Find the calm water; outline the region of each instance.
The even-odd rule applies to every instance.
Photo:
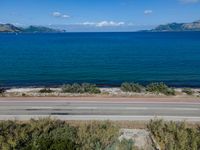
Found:
[[[180,33],[72,33],[50,34],[0,34],[0,81],[3,86],[27,86],[50,85],[57,85],[70,82],[91,82],[103,85],[117,85],[124,81],[132,81],[146,83],[156,81],[163,81],[172,86],[196,86],[200,87],[200,32],[185,32]]]

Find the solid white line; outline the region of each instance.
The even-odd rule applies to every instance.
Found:
[[[96,110],[94,109],[105,110],[184,110],[191,111],[189,110],[196,111],[200,110],[200,108],[187,108],[181,107],[183,108],[178,108],[162,107],[69,107],[66,109],[85,109],[83,110],[92,109]]]
[[[31,107],[31,109],[53,109],[53,107],[46,107],[38,106],[34,106],[36,107]]]
[[[185,104],[200,105],[200,100],[199,98],[199,102],[155,102],[157,101],[153,102],[149,101],[150,102],[146,101],[145,102],[143,101],[133,101],[135,102],[127,101],[123,101],[123,98],[121,102],[109,101],[100,101],[102,100],[96,101],[83,101],[85,100],[79,101],[75,100],[70,101],[66,100],[58,100],[57,102],[56,98],[53,102],[53,100],[51,101],[45,101],[47,100],[40,101],[34,100],[36,101],[32,100],[31,101],[25,100],[27,101],[23,100],[8,100],[0,101],[0,103],[14,103],[12,102],[21,103],[98,103],[113,104]]]
[[[32,118],[37,119],[45,117],[49,117],[57,119],[66,120],[110,120],[133,121],[148,121],[151,119],[160,119],[176,121],[200,121],[200,117],[186,116],[127,116],[103,115],[50,115],[52,116],[46,115],[0,115],[0,120],[28,120]]]
[[[200,108],[196,108],[182,107],[178,108],[174,107],[150,107],[152,106],[148,107],[139,107],[141,106],[135,107],[122,107],[124,106],[120,107],[119,106],[117,107],[100,107],[102,106],[98,107],[99,106],[95,107],[89,107],[91,106],[82,107],[66,106],[56,106],[52,107],[40,106],[28,107],[30,106],[24,106],[22,109],[21,107],[19,108],[15,106],[10,106],[4,107],[6,106],[0,106],[0,110],[5,110],[14,109],[18,110],[21,109],[19,110],[32,109],[51,109],[66,110],[70,109],[71,110],[103,110],[101,111],[106,110],[169,110],[184,111],[182,110],[189,111],[200,111]]]

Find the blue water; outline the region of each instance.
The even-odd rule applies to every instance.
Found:
[[[200,32],[159,33],[144,33],[137,32],[133,33],[71,33],[49,34],[0,34],[0,83],[4,86],[24,86],[59,85],[64,83],[81,82],[90,82],[102,85],[106,85],[115,86],[124,81],[133,81],[145,84],[151,82],[158,81],[162,81],[172,86],[183,86],[200,87]]]

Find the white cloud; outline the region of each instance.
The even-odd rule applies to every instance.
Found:
[[[87,25],[92,26],[96,25],[96,23],[92,22],[83,22],[82,25],[86,25],[87,27]]]
[[[146,15],[152,14],[154,12],[151,10],[145,10],[144,13]]]
[[[93,22],[92,22],[86,21],[88,22],[79,23],[79,25],[91,26],[98,27],[111,27],[116,26],[114,27],[118,26],[122,26],[125,25],[125,22],[121,22],[109,21]]]
[[[53,11],[52,16],[56,17],[60,17],[62,14],[59,12],[54,12]]]
[[[71,16],[67,15],[63,14],[65,15],[62,15],[62,18],[69,18]]]
[[[56,17],[65,18],[69,18],[71,16],[64,14],[63,14],[59,12],[54,12],[53,11],[52,16]]]
[[[145,10],[144,13],[145,15],[152,14],[154,12],[151,10]]]
[[[108,21],[101,21],[103,22],[99,22],[95,25],[98,27],[103,27],[116,26],[121,26],[125,24],[124,22],[120,22]]]
[[[192,3],[196,3],[200,1],[198,0],[178,0],[181,2],[185,4]]]

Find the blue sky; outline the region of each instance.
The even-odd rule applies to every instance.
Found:
[[[33,25],[42,25],[60,28],[64,28],[70,31],[132,31],[144,29],[149,29],[155,27],[156,25],[169,23],[172,22],[190,22],[195,21],[200,19],[200,0],[1,0],[0,5],[0,23],[12,23],[16,25],[22,26]]]

